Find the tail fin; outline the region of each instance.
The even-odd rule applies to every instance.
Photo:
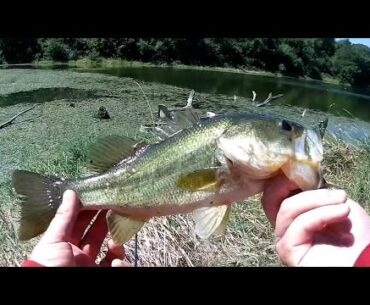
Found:
[[[19,170],[13,171],[13,185],[17,193],[22,196],[21,209],[21,217],[18,235],[20,240],[28,240],[44,232],[48,227],[62,201],[62,197],[65,189],[66,189],[66,183],[61,179],[53,177],[44,177],[36,173]]]

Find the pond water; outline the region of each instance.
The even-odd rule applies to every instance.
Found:
[[[100,73],[120,77],[127,77],[142,81],[170,85],[194,90],[198,93],[219,94],[230,96],[230,100],[218,99],[212,99],[212,103],[206,103],[203,107],[207,110],[216,112],[243,111],[243,105],[238,101],[238,97],[252,98],[252,90],[257,93],[256,101],[264,101],[270,92],[274,95],[282,94],[282,98],[272,101],[273,106],[267,106],[262,108],[252,107],[268,114],[273,114],[281,111],[292,118],[297,118],[305,108],[309,114],[315,113],[315,123],[318,117],[329,116],[328,130],[330,134],[350,142],[367,139],[370,135],[370,90],[360,90],[316,81],[302,80],[291,78],[254,75],[239,73],[165,67],[135,67],[87,68],[79,68],[57,65],[48,69],[67,69],[82,73]],[[0,95],[0,106],[8,106],[24,102],[33,103],[47,102],[58,99],[81,99],[98,97],[97,92],[86,90],[61,87],[52,88],[43,88],[25,92],[19,92],[6,95]],[[32,66],[22,65],[6,68],[35,68]]]
[[[271,91],[273,95],[282,94],[284,96],[276,102],[283,104],[324,111],[336,115],[348,117],[355,117],[365,121],[370,122],[370,90],[357,90],[335,85],[315,81],[301,80],[283,77],[259,76],[246,74],[192,69],[184,69],[156,67],[123,67],[115,68],[76,69],[76,71],[85,72],[97,72],[122,77],[128,77],[145,81],[171,85],[186,88],[193,89],[197,92],[201,92],[215,94],[222,94],[234,96],[251,97],[253,89],[257,94],[256,100],[263,101]]]
[[[98,97],[94,93],[88,90],[69,88],[65,87],[55,88],[41,88],[29,91],[23,91],[10,94],[6,95],[0,95],[0,106],[9,106],[21,103],[42,103],[60,99],[78,99],[91,98]]]

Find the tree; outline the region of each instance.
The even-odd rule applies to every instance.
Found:
[[[25,39],[9,38],[0,39],[0,47],[2,60],[6,62],[11,64],[20,63],[27,63],[32,62],[40,51],[40,47],[36,39]]]
[[[70,60],[70,49],[66,43],[64,43],[64,40],[59,38],[51,38],[49,39],[40,39],[39,42],[41,46],[43,53],[43,58],[55,61],[59,61],[61,62],[68,61],[69,58]]]
[[[299,38],[147,38],[43,38],[41,39],[0,39],[0,62],[17,63],[31,62],[36,59],[50,59],[56,61],[64,61],[86,57],[96,61],[101,57],[108,58],[118,58],[158,63],[181,63],[190,65],[244,67],[274,72],[278,71],[285,75],[298,76],[307,76],[317,79],[321,79],[323,73],[337,77],[343,82],[349,83],[355,86],[367,86],[369,82],[369,54],[370,50],[367,46],[353,45],[348,39],[337,42],[332,38],[303,39]]]
[[[347,82],[354,86],[358,86],[361,87],[370,85],[370,48],[363,45],[353,45],[345,42],[340,44],[336,52],[333,60],[335,72],[343,82]]]
[[[322,38],[318,39],[314,39],[314,46],[315,54],[318,65],[319,70],[324,73],[332,74],[333,72],[333,68],[331,59],[332,57],[335,53],[336,47],[336,43],[334,38]]]
[[[280,44],[278,49],[279,65],[279,70],[284,74],[294,76],[298,76],[303,75],[304,71],[303,62],[301,58],[299,58],[294,49],[289,45],[285,43]]]

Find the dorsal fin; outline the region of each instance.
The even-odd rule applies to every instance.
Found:
[[[200,111],[196,110],[192,108],[182,108],[178,109],[170,110],[164,105],[158,105],[158,120],[154,126],[147,125],[140,128],[141,131],[148,131],[155,135],[161,140],[163,140],[186,128],[192,127],[200,121]]]
[[[199,122],[200,118],[199,112],[195,110],[192,108],[185,108],[183,109],[175,112],[173,120],[173,122],[177,127],[182,129],[186,128],[191,127],[197,123]]]
[[[162,119],[167,118],[172,119],[172,116],[167,106],[161,104],[159,105],[158,106],[158,111],[157,115],[159,119]]]
[[[321,137],[321,139],[323,139],[328,125],[328,117],[324,117],[326,118],[322,121],[320,121],[316,129],[319,133]]]
[[[90,170],[97,172],[103,172],[125,159],[134,154],[137,149],[143,146],[138,145],[137,141],[130,138],[123,136],[113,135],[98,139],[98,141],[90,146],[90,151],[89,155],[90,159],[90,163],[89,166]]]

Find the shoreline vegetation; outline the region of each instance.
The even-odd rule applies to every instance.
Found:
[[[189,65],[172,63],[174,64],[163,63],[159,64],[136,61],[131,61],[113,58],[105,58],[91,59],[86,57],[76,60],[70,60],[67,62],[60,62],[49,60],[45,60],[35,61],[31,63],[19,64],[19,66],[28,65],[38,68],[48,68],[57,67],[57,66],[81,69],[117,68],[132,67],[151,67],[164,68],[185,69],[209,71],[225,72],[261,76],[280,77],[301,80],[305,80],[336,85],[350,88],[352,86],[348,83],[343,83],[338,79],[328,76],[323,76],[322,80],[314,79],[306,76],[304,77],[296,77],[283,75],[282,73],[276,72],[271,72],[262,70],[241,68],[226,67],[208,66]]]

